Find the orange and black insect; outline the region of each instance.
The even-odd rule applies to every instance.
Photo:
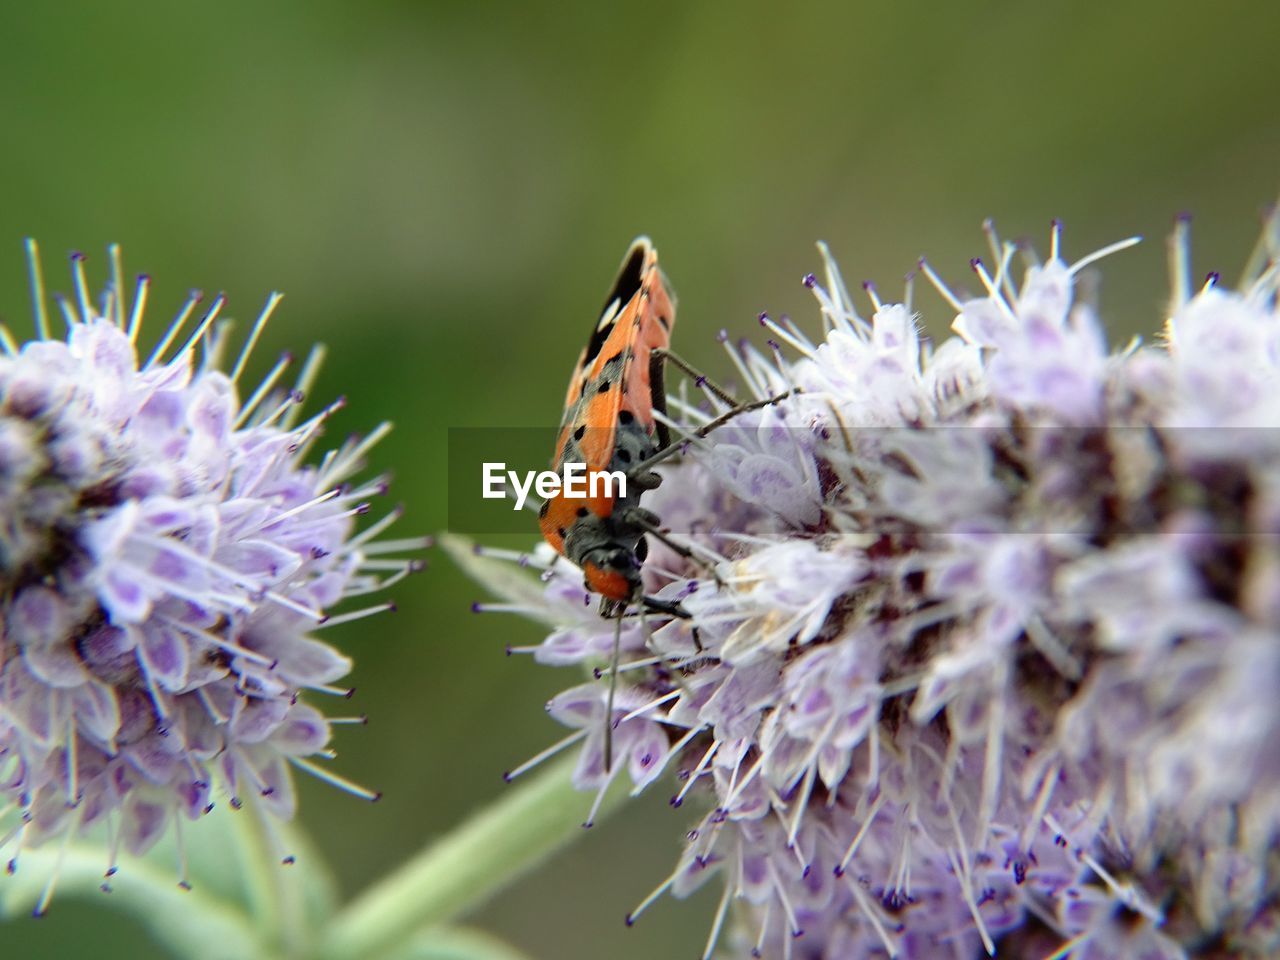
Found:
[[[689,616],[678,603],[645,595],[641,568],[647,553],[646,535],[655,536],[683,556],[693,559],[692,549],[671,541],[659,527],[659,517],[639,505],[640,495],[659,486],[662,478],[651,468],[675,452],[665,420],[664,363],[671,362],[730,408],[688,436],[698,439],[739,413],[775,402],[785,394],[743,405],[668,351],[675,314],[675,299],[659,267],[657,253],[648,238],[642,237],[632,242],[570,381],[553,461],[554,469],[564,477],[566,464],[583,464],[587,475],[605,472],[626,475],[625,493],[601,492],[585,497],[567,496],[564,486],[541,506],[539,517],[542,535],[555,550],[582,569],[587,590],[601,595],[601,615],[617,618],[605,715],[605,767],[612,767],[611,736],[622,618],[629,606],[675,617]]]
[[[629,603],[640,602],[650,609],[679,614],[676,605],[644,597],[640,571],[646,552],[645,533],[656,532],[658,517],[638,505],[641,494],[660,485],[661,477],[651,469],[650,459],[671,446],[667,428],[654,414],[666,415],[663,369],[675,316],[675,300],[658,265],[657,253],[648,238],[641,237],[632,243],[570,382],[552,466],[560,473],[567,463],[583,463],[588,475],[602,471],[623,473],[627,479],[626,492],[572,498],[561,492],[544,502],[539,515],[542,535],[553,548],[582,569],[586,588],[602,597],[602,613],[617,616]]]

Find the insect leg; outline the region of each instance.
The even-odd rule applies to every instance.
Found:
[[[712,554],[711,558],[700,555],[695,547],[673,540],[658,524],[658,518],[651,512],[637,507],[620,511],[619,517],[622,522],[635,525],[663,543],[687,561],[709,572],[718,585],[723,586],[713,561],[722,559]],[[686,619],[689,615],[676,603],[677,615]],[[654,605],[660,602],[644,597],[650,609],[659,609]]]
[[[666,615],[678,619],[691,619],[691,614],[676,601],[669,601],[647,596],[642,596],[639,602],[643,610],[647,610],[653,612]]]
[[[649,359],[649,372],[650,398],[652,407],[663,415],[667,413],[666,403],[664,359],[669,356],[664,349],[659,348],[651,351]],[[667,448],[670,444],[670,434],[667,426],[662,420],[656,420],[656,432],[659,448]],[[641,475],[648,471],[640,471]]]
[[[741,414],[768,406],[786,398],[796,391],[788,390],[771,397],[740,405],[718,416],[693,432],[687,433],[678,441],[669,443],[650,456],[631,467],[633,472],[639,474],[650,471],[652,467],[676,454],[684,441],[704,438],[713,431]]]
[[[739,405],[733,409],[727,411],[696,430],[688,436],[699,439],[704,438],[714,430],[743,413],[769,406],[786,398],[799,390],[787,390],[770,397]]]
[[[650,353],[651,377],[652,382],[653,367],[661,365],[664,361],[669,362],[695,381],[698,386],[705,387],[719,399],[733,407],[741,406],[738,401],[730,393],[675,354],[664,348],[656,348]]]

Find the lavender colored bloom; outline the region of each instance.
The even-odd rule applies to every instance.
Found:
[[[955,312],[954,336],[936,345],[922,336],[909,304],[872,303],[871,317],[859,315],[829,257],[824,282],[805,278],[818,302],[824,336],[815,344],[790,322],[763,321],[796,358],[732,346],[729,354],[754,399],[794,390],[775,406],[744,414],[691,449],[644,504],[713,561],[711,571],[654,542],[646,569],[651,593],[681,603],[690,618],[653,622],[649,638],[628,623],[613,723],[622,762],[604,772],[592,732],[606,680],[574,688],[551,714],[581,731],[565,743],[586,741],[578,782],[590,790],[625,772],[639,789],[667,767],[679,771],[678,804],[700,802],[704,811],[673,874],[655,890],[681,896],[715,876],[723,890],[705,955],[834,960],[998,956],[1109,959],[1280,956],[1280,309],[1280,220],[1274,215],[1240,289],[1191,288],[1186,221],[1174,233],[1174,291],[1160,340],[1112,351],[1097,311],[1078,293],[1080,271],[1127,241],[1070,265],[1061,258],[1056,224],[1050,256],[1014,278],[1015,248],[990,234],[996,267],[973,263],[985,295],[962,300],[921,264]],[[613,627],[563,597],[578,573],[544,551],[548,588],[536,614],[570,624],[535,651],[547,663],[605,663]],[[691,431],[715,415],[676,404]]]
[[[304,460],[338,402],[300,423],[302,395],[317,371],[320,351],[314,351],[294,389],[277,388],[287,357],[243,400],[239,381],[252,348],[279,297],[273,294],[238,355],[224,368],[228,326],[217,319],[225,299],[219,294],[180,346],[172,347],[201,298],[194,294],[148,359],[139,353],[138,336],[149,280],[140,277],[132,308],[126,303],[117,249],[112,252],[113,279],[97,304],[88,297],[82,256],[73,257],[75,299],[58,301],[68,331],[63,341],[50,337],[35,249],[30,245],[38,338],[19,347],[5,330],[0,361],[0,842],[13,872],[21,850],[104,823],[115,847],[142,854],[176,821],[200,817],[221,799],[236,807],[249,796],[277,817],[292,817],[296,803],[289,769],[296,766],[372,798],[307,759],[324,754],[333,721],[304,699],[306,691],[343,694],[335,685],[352,668],[350,659],[314,635],[323,626],[387,606],[330,618],[326,612],[344,598],[377,590],[418,566],[416,561],[371,561],[373,555],[417,549],[420,541],[375,542],[395,513],[356,534],[356,518],[384,488],[382,479],[347,484],[387,425],[328,454],[314,467]]]

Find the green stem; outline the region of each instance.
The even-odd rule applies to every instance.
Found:
[[[569,781],[574,758],[569,756],[530,778],[446,836],[422,850],[414,858],[345,907],[318,939],[327,960],[351,960],[382,955],[424,928],[445,924],[467,909],[476,906],[584,832],[581,823],[590,802],[589,796],[575,790]],[[596,821],[621,804],[627,794],[620,775],[604,800]]]
[[[267,822],[271,815],[262,803],[249,799],[244,808],[228,818],[233,824],[238,843],[242,872],[248,897],[260,930],[267,934],[285,957],[298,957],[306,954],[308,946],[307,925],[299,884],[299,869],[282,865],[279,838],[281,826]]]
[[[245,960],[270,957],[269,948],[262,943],[245,914],[232,904],[199,889],[188,892],[178,888],[173,873],[140,859],[122,858],[120,872],[109,881],[113,892],[105,896],[100,892],[106,855],[101,847],[70,844],[63,852],[56,849],[24,851],[19,872],[0,887],[0,916],[8,918],[32,909],[50,877],[56,877],[58,897],[98,898],[102,905],[133,915],[175,956],[203,960]]]
[[[484,932],[465,928],[433,928],[423,931],[413,937],[400,953],[393,955],[392,960],[531,960],[528,956],[502,941]]]

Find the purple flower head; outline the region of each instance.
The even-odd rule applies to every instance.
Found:
[[[328,609],[347,595],[366,593],[415,568],[415,563],[370,562],[371,555],[418,548],[421,542],[378,543],[373,539],[391,518],[357,534],[356,521],[382,482],[348,483],[386,426],[331,452],[315,467],[305,460],[335,404],[302,421],[300,402],[316,371],[316,351],[292,391],[277,388],[286,359],[243,398],[241,378],[250,350],[277,301],[273,295],[237,357],[223,365],[229,343],[220,294],[188,332],[200,297],[194,295],[149,358],[137,346],[148,281],[141,278],[130,310],[121,284],[118,251],[112,247],[114,278],[96,304],[87,297],[82,258],[73,259],[77,297],[60,302],[68,334],[61,340],[50,337],[42,290],[36,285],[37,339],[18,347],[6,334],[0,369],[0,843],[14,861],[21,849],[104,822],[126,851],[143,853],[179,818],[198,818],[218,802],[255,798],[281,818],[295,813],[290,767],[323,773],[309,758],[324,754],[332,721],[305,700],[306,691],[332,695],[352,661],[314,635],[325,626],[358,614],[329,618]]]
[[[973,264],[986,295],[962,300],[922,261],[922,269],[954,312],[953,336],[932,344],[908,304],[882,303],[872,287],[870,317],[860,315],[829,256],[823,278],[806,277],[822,318],[818,343],[788,321],[760,320],[788,353],[725,344],[749,401],[786,395],[695,442],[645,502],[687,551],[652,542],[645,580],[651,594],[679,602],[688,619],[626,618],[617,699],[617,764],[640,787],[633,742],[678,775],[675,803],[702,810],[674,872],[655,892],[683,896],[717,876],[723,891],[705,955],[826,960],[1018,957],[1160,958],[1280,956],[1280,480],[1280,221],[1271,219],[1257,267],[1238,291],[1188,284],[1186,222],[1174,237],[1178,273],[1161,341],[1112,349],[1100,314],[1076,294],[1081,272],[1128,240],[1068,265],[1055,224],[1050,258],[1015,275],[1015,247],[993,237],[995,267]],[[547,662],[608,663],[614,626],[584,605],[555,602],[556,582],[580,583],[576,570],[556,559],[538,616],[564,626],[538,650]],[[552,712],[585,742],[578,780],[592,790],[606,777],[595,734],[607,677],[563,694],[581,708]],[[672,403],[691,434],[721,410]]]

